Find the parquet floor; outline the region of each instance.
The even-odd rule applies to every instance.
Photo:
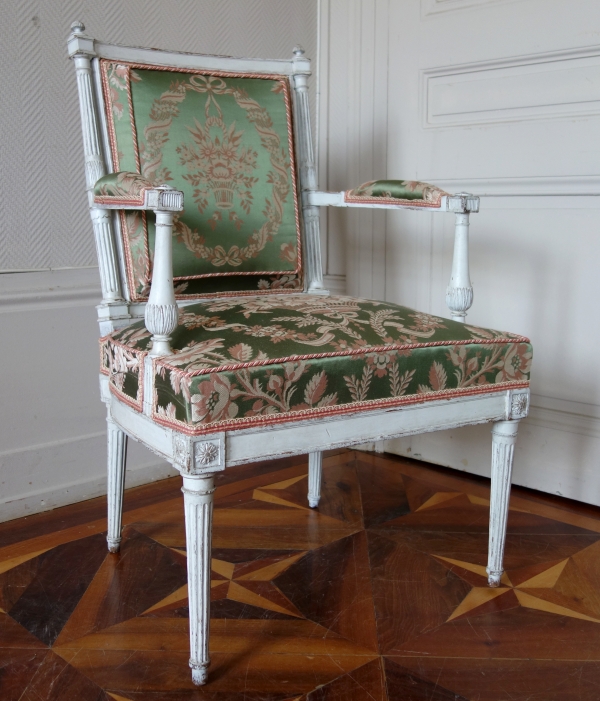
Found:
[[[485,587],[489,486],[485,480],[391,456],[342,451],[325,457],[323,498],[318,513],[306,508],[307,465],[303,457],[236,468],[220,476],[216,493],[211,612],[211,678],[206,688],[194,689],[188,667],[185,537],[179,477],[127,492],[123,552],[118,556],[106,552],[104,500],[100,499],[0,525],[0,700],[5,701],[444,701],[597,701],[600,697],[600,510],[516,488],[513,493],[506,558],[507,573],[499,590]]]

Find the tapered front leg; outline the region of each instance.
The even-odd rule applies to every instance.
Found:
[[[322,469],[322,452],[314,452],[309,454],[308,492],[308,500],[310,508],[316,508],[319,503],[321,495]]]
[[[115,553],[119,551],[121,539],[123,497],[125,478],[127,439],[126,435],[109,416],[107,420],[107,491],[108,513],[108,526],[107,541],[109,551]]]
[[[214,476],[191,476],[183,475],[183,482],[187,549],[190,639],[190,664],[193,682],[198,686],[206,683],[210,661],[208,648],[209,640],[210,604],[211,547]]]
[[[494,424],[492,431],[493,440],[492,451],[491,486],[489,537],[488,564],[487,568],[488,582],[491,587],[499,586],[503,571],[503,564],[510,493],[514,451],[518,428],[518,421],[502,421]]]

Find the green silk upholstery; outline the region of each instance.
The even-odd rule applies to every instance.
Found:
[[[302,290],[300,229],[292,137],[291,108],[288,79],[281,76],[240,76],[183,69],[169,69],[100,60],[113,169],[137,174],[155,186],[166,184],[184,192],[184,211],[176,216],[173,239],[174,279],[178,298],[217,294],[274,291],[281,292]],[[151,278],[151,262],[155,232],[153,212],[120,212],[120,219],[131,299],[147,300]],[[115,186],[105,180],[100,186],[110,192]]]
[[[154,187],[153,183],[139,175],[139,173],[125,172],[118,172],[105,175],[97,181],[94,187],[94,202],[100,204],[113,204],[144,205],[144,195],[145,191]]]
[[[378,180],[365,183],[358,187],[345,192],[345,201],[351,203],[393,204],[435,208],[441,206],[441,198],[448,195],[448,193],[430,184],[417,181],[397,180]]]
[[[153,418],[158,422],[191,433],[204,433],[329,414],[345,413],[524,386],[528,385],[532,348],[526,337],[475,327],[421,313],[393,304],[339,296],[325,297],[299,294],[282,296],[250,296],[201,302],[180,309],[179,325],[172,337],[173,355],[153,360],[152,394]],[[144,360],[151,346],[150,335],[141,321],[101,339],[101,369],[109,378],[110,389],[118,398],[141,411],[144,398]]]

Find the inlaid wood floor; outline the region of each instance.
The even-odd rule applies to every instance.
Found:
[[[600,510],[516,488],[513,493],[506,558],[507,572],[499,589],[485,587],[489,484],[485,480],[399,458],[346,451],[325,457],[323,498],[318,512],[307,508],[307,463],[302,457],[231,469],[219,478],[216,496],[212,575],[211,674],[208,686],[195,690],[189,675],[185,539],[179,477],[127,492],[125,529],[121,555],[110,555],[105,548],[105,500],[99,499],[0,525],[0,700],[5,701],[402,701],[597,701],[600,697]]]

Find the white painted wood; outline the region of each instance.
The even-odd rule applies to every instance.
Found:
[[[473,289],[470,278],[469,269],[469,213],[456,213],[454,249],[451,278],[446,293],[446,303],[451,312],[452,319],[461,322],[465,321],[466,315],[473,302]]]
[[[93,206],[93,189],[96,181],[106,173],[101,144],[102,140],[95,104],[95,92],[92,81],[91,59],[94,55],[92,40],[84,34],[84,26],[76,21],[71,27],[72,33],[69,40],[69,52],[75,64],[79,97],[85,164],[86,186],[94,232],[99,265],[103,299],[106,305],[122,299],[111,217],[108,213]]]
[[[250,429],[227,433],[227,465],[234,465],[263,458],[288,456],[377,441],[386,438],[448,429],[454,427],[500,420],[507,417],[506,398],[503,393],[451,400],[442,400],[404,406],[399,408],[305,421],[296,425],[292,423],[272,427],[266,432]]]
[[[315,508],[318,506],[321,496],[322,466],[323,452],[310,452],[308,456],[308,503],[311,508]]]
[[[186,537],[190,634],[190,659],[189,664],[192,670],[192,680],[197,685],[206,684],[210,662],[209,649],[210,599],[212,517],[213,508],[214,476],[201,476],[183,475],[183,485]]]
[[[172,246],[173,212],[156,210],[156,230],[154,260],[151,289],[145,311],[145,320],[146,328],[153,334],[152,339],[153,344],[150,353],[150,357],[158,357],[172,354],[170,343],[170,336],[177,326],[178,312],[173,285]]]
[[[128,61],[201,70],[221,70],[235,72],[249,72],[279,75],[293,75],[297,69],[292,60],[269,60],[253,58],[237,58],[225,56],[215,56],[169,51],[159,51],[151,49],[122,46],[94,41],[94,52],[100,57],[120,61]]]
[[[514,453],[519,421],[504,421],[494,424],[492,431],[493,441],[492,450],[491,486],[490,509],[490,519],[487,573],[489,585],[493,587],[499,586],[503,571],[503,562],[506,534],[506,527],[508,514]]]
[[[310,63],[305,57],[305,50],[297,46],[294,50],[294,64],[293,85],[295,97],[296,139],[300,178],[303,195],[317,189],[317,180],[315,156],[312,139],[308,90],[308,79],[310,75]],[[321,253],[320,220],[318,209],[314,206],[303,196],[302,205],[304,228],[304,261],[307,292],[320,294],[324,293]]]
[[[119,551],[121,539],[123,496],[125,480],[127,445],[127,436],[114,422],[109,416],[107,420],[107,494],[108,526],[107,541],[109,551],[115,553]]]

